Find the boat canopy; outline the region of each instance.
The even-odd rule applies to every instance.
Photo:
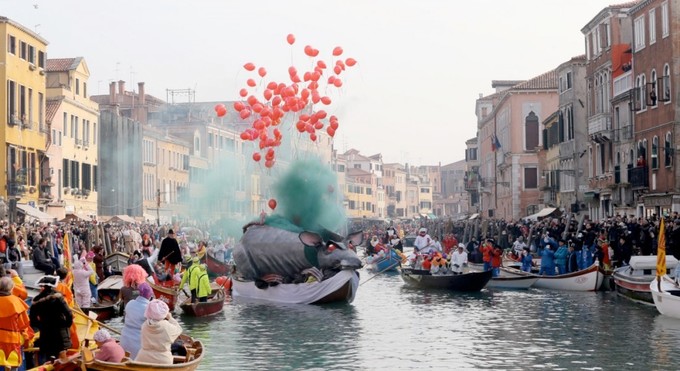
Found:
[[[651,256],[635,256],[631,257],[629,264],[631,268],[635,270],[656,269],[657,261],[657,255]],[[678,260],[674,256],[666,255],[666,268],[672,270],[676,268],[678,264]]]

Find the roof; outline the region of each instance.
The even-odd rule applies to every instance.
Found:
[[[82,57],[78,57],[74,58],[67,58],[47,59],[47,66],[46,70],[49,72],[63,72],[72,70],[76,69],[78,65],[82,59]]]
[[[51,123],[59,108],[62,100],[60,99],[56,99],[58,100],[47,100],[46,103],[46,123]]]
[[[492,80],[492,88],[497,88],[495,87],[501,86],[512,87],[525,81],[527,80]]]
[[[547,72],[512,87],[511,90],[536,90],[557,89],[558,85],[558,77],[555,69]]]
[[[6,23],[10,24],[35,38],[36,39],[47,45],[49,44],[48,41],[39,35],[23,25],[8,18],[4,16],[0,16],[0,23]]]

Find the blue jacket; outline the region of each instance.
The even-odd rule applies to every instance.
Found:
[[[556,251],[558,247],[558,244],[554,238],[548,237],[548,241],[546,243],[545,239],[541,239],[540,241],[541,248],[545,249],[546,245],[550,245],[553,251]]]
[[[139,296],[128,303],[125,308],[124,326],[121,333],[120,344],[124,350],[130,353],[130,358],[134,360],[141,347],[141,329],[145,319],[144,313],[149,302],[149,300],[141,296]]]
[[[563,245],[564,246],[560,246],[554,254],[555,260],[555,264],[559,266],[565,266],[566,264],[566,259],[569,252],[567,247]]]
[[[541,264],[542,267],[550,268],[551,267],[555,268],[555,254],[552,250],[548,249],[544,249],[542,253]]]

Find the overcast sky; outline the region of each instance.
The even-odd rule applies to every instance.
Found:
[[[355,147],[367,156],[382,152],[384,162],[406,162],[418,165],[447,164],[464,158],[465,141],[476,135],[475,101],[479,94],[492,94],[491,79],[527,79],[553,69],[573,56],[584,53],[584,37],[579,30],[613,0],[272,0],[265,1],[253,0],[126,0],[104,1],[66,0],[0,0],[0,13],[36,31],[49,41],[48,58],[84,56],[90,69],[90,94],[107,93],[109,80],[126,80],[128,89],[136,88],[136,82],[145,81],[147,93],[166,100],[166,89],[195,88],[197,101],[236,100],[249,75],[242,66],[249,61],[268,70],[267,80],[286,81],[291,64],[301,71],[310,70],[310,62],[302,50],[308,44],[320,50],[324,60],[330,61],[332,48],[342,46],[345,57],[354,57],[359,64],[342,75],[344,86],[332,92],[333,103],[327,111],[339,117],[340,127],[336,135],[335,146],[342,151]],[[285,40],[290,32],[298,39],[292,47]]]

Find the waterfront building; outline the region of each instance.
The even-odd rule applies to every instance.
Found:
[[[629,2],[604,8],[580,30],[585,35],[587,91],[585,97],[589,142],[586,155],[588,159],[588,189],[584,194],[590,218],[596,220],[621,212],[632,213],[633,192],[638,193],[644,189],[645,167],[636,168],[637,151],[631,151],[632,129],[637,117],[630,112],[635,109],[636,93],[633,82],[631,47],[632,34],[629,11],[634,4]]]
[[[588,147],[587,126],[584,99],[586,94],[585,67],[585,56],[577,56],[561,64],[556,70],[558,77],[559,105],[558,110],[547,118],[543,123],[543,149],[547,151],[545,155],[546,162],[542,176],[543,203],[547,206],[557,207],[565,211],[578,212],[585,208],[584,197],[584,191],[588,189],[587,184],[587,159],[585,155]]]
[[[651,0],[639,2],[628,10],[628,17],[632,25],[632,71],[628,71],[633,81],[633,92],[631,102],[634,119],[634,139],[637,159],[635,166],[631,170],[631,183],[637,197],[638,213],[648,217],[655,215],[668,215],[673,211],[680,211],[680,183],[675,152],[676,144],[680,142],[678,126],[678,104],[674,98],[675,92],[680,91],[677,76],[678,58],[680,54],[677,43],[680,38],[680,20],[676,14],[680,9],[674,1]]]
[[[346,211],[348,218],[372,218],[376,217],[375,210],[375,201],[376,203],[375,191],[377,183],[377,178],[376,174],[360,168],[348,167],[346,170],[346,188],[345,192],[348,199],[348,207]]]
[[[536,213],[545,206],[539,203],[539,179],[540,173],[538,153],[543,141],[539,125],[558,108],[557,76],[556,71],[552,70],[526,81],[492,81],[492,87],[496,89],[496,93],[477,99],[476,112],[478,120],[478,142],[480,165],[480,175],[483,182],[481,208],[483,216],[509,219],[515,219]]]
[[[468,211],[473,214],[469,216],[471,217],[475,214],[479,215],[481,208],[480,203],[481,199],[480,195],[483,187],[482,180],[480,176],[479,169],[478,142],[477,137],[466,140],[465,159],[465,173],[463,178],[465,191],[468,193]]]
[[[46,105],[46,82],[45,77],[47,40],[24,26],[6,17],[0,17],[0,74],[3,86],[0,91],[0,121],[3,125],[0,131],[0,142],[4,143],[4,148],[0,153],[0,183],[5,185],[0,192],[1,197],[9,201],[9,220],[14,222],[18,211],[25,215],[40,217],[36,212],[40,206],[45,210],[44,205],[40,205],[40,187],[49,175],[50,163],[45,151],[49,142],[45,111]]]
[[[395,163],[385,163],[383,166],[383,183],[386,195],[387,211],[387,217],[391,219],[408,217],[408,209],[406,203],[406,175],[407,173],[403,164]]]
[[[73,215],[83,219],[96,219],[99,186],[98,181],[98,133],[99,111],[98,104],[89,98],[88,89],[90,72],[83,57],[53,59],[47,59],[46,90],[47,95],[46,118],[50,133],[47,151],[49,166],[39,187],[40,204],[44,204],[47,212],[61,219],[68,215]]]
[[[442,218],[449,218],[456,220],[469,216],[470,208],[468,199],[469,195],[466,190],[466,169],[467,163],[464,159],[453,163],[441,166],[441,191],[439,195],[435,192],[434,208],[436,216]]]

